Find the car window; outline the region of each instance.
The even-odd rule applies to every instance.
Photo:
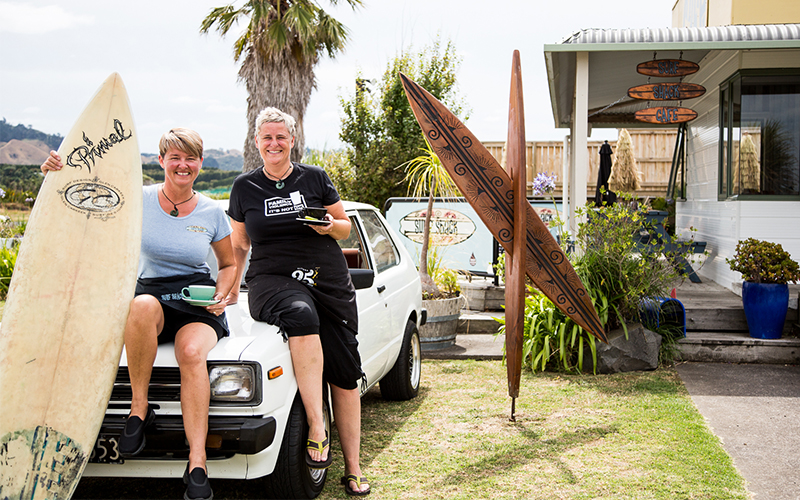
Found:
[[[337,241],[344,254],[348,264],[348,268],[353,269],[371,269],[367,258],[358,224],[355,216],[350,216],[351,230],[347,238]]]
[[[367,241],[375,260],[377,274],[398,264],[399,260],[398,252],[386,228],[381,220],[376,213],[372,211],[363,210],[358,212],[362,220]]]

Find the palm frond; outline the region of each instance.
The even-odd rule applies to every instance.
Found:
[[[442,197],[455,197],[460,195],[459,191],[449,174],[426,139],[426,145],[421,150],[424,154],[417,157],[400,166],[406,169],[405,181],[409,184],[408,192],[411,197],[420,198],[430,195]]]

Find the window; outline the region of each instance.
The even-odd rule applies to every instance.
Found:
[[[800,72],[743,70],[722,84],[720,91],[720,154],[719,195],[721,199],[736,197],[743,199],[800,199]]]
[[[399,260],[398,252],[388,232],[378,216],[374,211],[359,211],[362,220],[368,243],[375,260],[376,272],[379,273],[398,264]]]

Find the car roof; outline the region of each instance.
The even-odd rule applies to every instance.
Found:
[[[371,205],[359,202],[350,201],[342,200],[343,206],[345,211],[362,209],[368,209],[375,210],[376,208]]]

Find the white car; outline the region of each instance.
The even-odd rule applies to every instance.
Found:
[[[304,461],[307,427],[288,348],[276,326],[253,320],[249,314],[247,297],[244,289],[238,303],[226,309],[231,336],[221,339],[208,356],[211,391],[207,447],[209,478],[263,479],[264,491],[280,498],[315,498],[323,488],[327,471],[308,469]],[[417,269],[408,252],[374,207],[359,203],[343,202],[352,223],[351,236],[338,242],[345,254],[356,290],[359,319],[359,349],[367,382],[361,394],[379,382],[382,397],[392,400],[406,400],[416,397],[420,383],[421,359],[418,327],[425,322],[426,313],[421,307],[421,287]],[[124,352],[104,421],[92,457],[84,475],[124,477],[182,477],[188,456],[180,409],[180,377],[172,343],[159,346],[149,389],[150,403],[156,406],[156,422],[146,431],[146,448],[136,458],[123,459],[118,453],[117,442],[129,411],[131,391]],[[330,403],[326,397],[325,411],[328,427],[331,422]]]

